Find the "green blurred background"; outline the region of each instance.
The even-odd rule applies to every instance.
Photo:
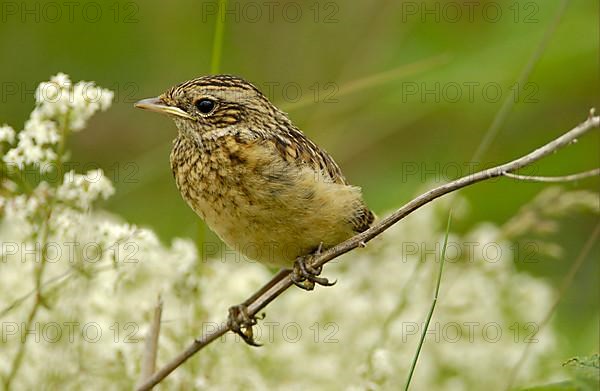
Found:
[[[481,168],[519,156],[580,123],[599,101],[598,2],[585,0],[564,1],[524,1],[474,2],[396,1],[245,2],[229,0],[225,21],[220,72],[240,75],[256,84],[314,140],[334,156],[352,183],[362,186],[367,202],[380,216],[407,201],[421,189],[471,172],[469,167]],[[101,167],[114,180],[118,192],[105,206],[133,223],[153,228],[165,242],[176,236],[214,239],[180,198],[169,171],[168,154],[176,129],[169,119],[133,109],[135,100],[158,95],[173,84],[211,72],[217,1],[135,2],[77,1],[71,10],[63,2],[3,2],[0,17],[0,73],[2,77],[0,120],[19,128],[33,107],[33,90],[38,83],[61,71],[75,80],[91,80],[116,91],[114,107],[94,118],[87,130],[72,137],[73,160],[85,168]],[[565,357],[598,351],[598,243],[557,310]],[[461,191],[471,204],[471,214],[453,225],[454,230],[465,231],[481,220],[503,223],[547,185],[498,180]],[[596,215],[567,217],[553,240],[566,249],[563,260],[545,258],[527,270],[558,285],[597,222]],[[576,172],[600,166],[600,138],[597,132],[535,166],[528,173],[555,175]],[[506,112],[484,154],[474,155],[504,102]],[[598,190],[598,178],[563,185],[568,188]]]

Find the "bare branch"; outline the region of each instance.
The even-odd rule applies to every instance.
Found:
[[[358,247],[363,247],[368,242],[419,208],[440,197],[467,186],[489,179],[502,176],[527,166],[568,145],[592,129],[600,127],[600,117],[591,115],[588,119],[568,132],[530,153],[510,162],[463,177],[435,188],[415,198],[387,217],[381,220],[367,230],[315,256],[310,264],[315,267],[321,266],[334,259]],[[194,354],[229,331],[227,322],[223,322],[217,329],[194,340],[192,344],[153,375],[148,381],[138,388],[138,391],[149,390],[161,381]],[[254,316],[293,284],[289,274],[283,278],[276,276],[279,280],[275,282],[273,280],[264,286],[271,286],[260,295],[253,295],[254,300],[246,300],[249,315]]]
[[[149,379],[154,372],[156,367],[156,360],[158,349],[158,344],[162,314],[163,302],[161,297],[159,294],[154,310],[153,318],[150,329],[149,329],[145,345],[139,384],[143,384],[148,379]]]
[[[524,181],[537,182],[551,183],[566,182],[575,181],[586,178],[600,175],[600,168],[596,168],[591,170],[575,174],[568,175],[564,176],[530,176],[520,175],[509,173],[504,173],[504,176],[515,179]]]

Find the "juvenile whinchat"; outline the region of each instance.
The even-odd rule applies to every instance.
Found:
[[[171,167],[178,188],[186,202],[227,245],[248,257],[268,265],[286,268],[294,267],[293,282],[306,289],[312,289],[315,283],[327,285],[328,280],[317,275],[321,272],[305,264],[306,257],[322,248],[331,247],[370,227],[375,217],[363,201],[360,188],[349,184],[331,156],[313,142],[293,124],[286,114],[273,105],[254,85],[240,78],[228,75],[214,75],[201,77],[174,86],[158,97],[139,101],[136,107],[166,114],[174,120],[178,130],[170,156]]]

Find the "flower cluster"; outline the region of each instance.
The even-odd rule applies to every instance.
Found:
[[[65,174],[63,182],[57,189],[57,197],[65,202],[71,203],[75,206],[83,210],[87,210],[92,206],[93,202],[100,198],[106,199],[114,193],[114,188],[111,182],[104,175],[102,170],[89,170],[85,175],[75,173],[73,170]]]
[[[110,105],[113,98],[113,92],[108,90],[96,87],[94,83],[81,81],[73,85],[67,75],[60,73],[49,81],[41,83],[35,91],[36,105],[22,131],[18,133],[16,141],[14,130],[6,125],[0,128],[0,142],[4,141],[12,144],[17,141],[17,145],[7,151],[2,159],[6,165],[22,169],[27,165],[38,165],[41,171],[50,171],[63,151],[57,150],[59,141],[65,137],[67,131],[78,131],[84,128],[90,117],[99,110],[106,110]]]

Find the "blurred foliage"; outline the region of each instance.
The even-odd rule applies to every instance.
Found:
[[[587,357],[576,357],[569,360],[562,365],[567,367],[570,371],[574,380],[584,389],[596,390],[600,388],[600,356],[597,354]]]
[[[352,183],[362,186],[368,204],[381,215],[405,202],[423,188],[519,156],[578,124],[599,101],[598,2],[571,0],[546,46],[537,60],[525,85],[514,86],[556,17],[561,1],[493,1],[502,14],[484,13],[482,5],[475,8],[471,19],[465,2],[405,1],[352,2],[342,1],[275,2],[272,15],[264,3],[229,0],[224,29],[221,72],[240,75],[259,86],[278,105],[286,109],[295,123],[336,158]],[[168,155],[176,127],[167,119],[132,109],[137,99],[157,95],[173,84],[210,72],[217,1],[182,0],[176,2],[78,1],[72,14],[59,1],[3,2],[0,24],[1,76],[0,121],[19,127],[31,110],[35,85],[62,70],[76,79],[91,80],[116,92],[114,108],[91,121],[90,129],[76,138],[72,147],[82,168],[101,167],[115,183],[117,193],[106,207],[137,224],[153,227],[165,241],[175,236],[196,236],[197,218],[181,199],[169,172]],[[569,290],[558,310],[558,324],[564,335],[565,357],[584,352],[586,348],[598,345],[598,262],[597,244],[577,277],[577,289]],[[527,201],[533,198],[546,185],[502,179],[479,184],[463,191],[472,206],[468,219],[455,221],[455,229],[465,230],[482,219],[504,223]],[[535,166],[535,174],[555,175],[571,173],[600,166],[600,136],[597,132]],[[567,219],[553,238],[570,255],[577,254],[597,221],[597,217]],[[475,166],[469,163],[505,98],[515,102],[489,148]],[[567,256],[558,261],[541,256],[539,262],[527,267],[528,272],[559,282],[573,260]],[[568,188],[598,189],[598,178],[564,185]],[[302,106],[295,99],[298,85],[301,89]],[[59,4],[61,15],[56,16],[50,4]],[[463,11],[458,19],[448,4]]]
[[[600,389],[600,356],[597,354],[587,357],[575,357],[562,364],[569,370],[572,380],[552,384],[524,389],[523,391],[594,391]]]

